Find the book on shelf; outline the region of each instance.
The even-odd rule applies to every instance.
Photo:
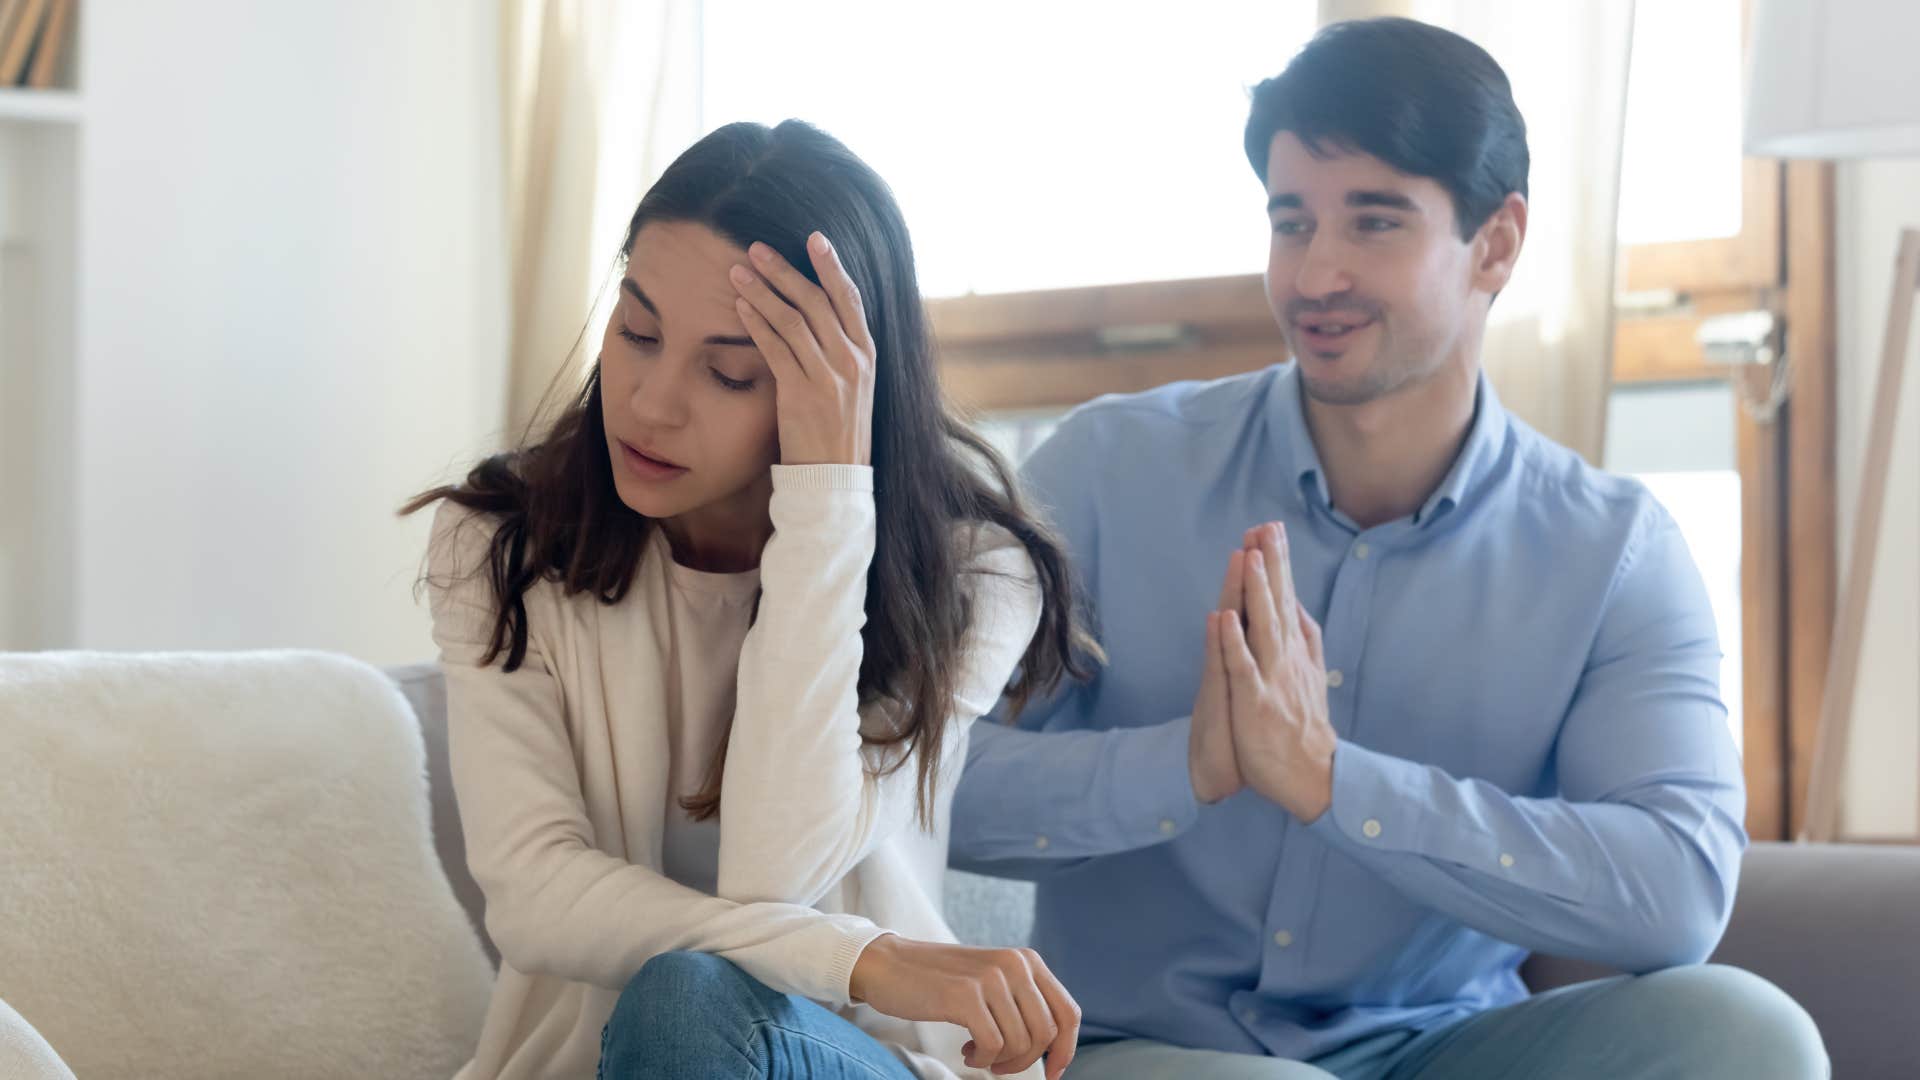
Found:
[[[0,38],[0,87],[25,85],[30,74],[29,66],[35,55],[35,45],[49,36],[43,32],[48,28],[48,15],[51,5],[50,0],[20,0],[18,10]],[[57,41],[46,43],[57,47]]]
[[[8,52],[8,44],[12,40],[14,29],[19,23],[29,0],[0,0],[0,59]]]
[[[50,0],[51,6],[27,73],[26,86],[37,89],[47,89],[53,86],[63,54],[67,51],[67,41],[72,23],[72,11],[78,0]]]

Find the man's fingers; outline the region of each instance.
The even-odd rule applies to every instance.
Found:
[[[1324,667],[1323,645],[1321,632],[1318,625],[1303,607],[1296,606],[1301,633],[1307,647],[1309,656],[1315,666]]]
[[[1297,604],[1297,596],[1290,566],[1290,547],[1283,525],[1276,522],[1264,529],[1261,547],[1269,564],[1268,568],[1275,585],[1274,594],[1283,623],[1282,635],[1291,636],[1294,628],[1294,621],[1289,613]]]
[[[1204,686],[1210,679],[1216,687],[1224,690],[1226,673],[1222,653],[1222,623],[1235,618],[1232,612],[1213,611],[1208,613],[1206,633],[1205,661],[1202,676]]]
[[[1227,611],[1242,611],[1242,594],[1245,560],[1247,552],[1243,550],[1236,550],[1230,556],[1217,609]]]
[[[1245,589],[1245,606],[1253,655],[1263,672],[1271,673],[1276,671],[1283,655],[1285,632],[1282,619],[1276,607],[1265,554],[1257,551],[1248,554],[1247,582]]]
[[[1257,665],[1249,649],[1245,634],[1241,628],[1237,618],[1222,619],[1221,634],[1221,653],[1224,667],[1229,677],[1229,693],[1236,693],[1243,689],[1252,690],[1259,674]]]

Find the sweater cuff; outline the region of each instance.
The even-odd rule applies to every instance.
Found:
[[[874,488],[872,467],[840,464],[820,464],[796,466],[775,465],[771,467],[774,491],[801,491],[810,490],[872,492]]]
[[[848,931],[836,951],[831,969],[830,982],[839,992],[838,999],[832,1003],[836,1008],[852,1003],[851,977],[859,958],[870,944],[881,937],[893,932],[869,923],[860,929]]]

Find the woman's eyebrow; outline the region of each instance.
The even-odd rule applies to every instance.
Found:
[[[664,322],[656,306],[633,279],[624,276],[621,281],[622,289],[633,297],[657,320]],[[728,335],[714,334],[703,339],[703,344],[723,346],[757,347],[751,337],[739,335]]]

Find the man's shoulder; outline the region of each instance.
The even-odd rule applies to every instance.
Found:
[[[1522,496],[1518,504],[1552,520],[1568,540],[1586,537],[1617,545],[1630,545],[1651,528],[1669,520],[1666,511],[1648,487],[1637,478],[1596,467],[1571,449],[1551,440],[1515,417],[1510,422],[1516,480]]]

